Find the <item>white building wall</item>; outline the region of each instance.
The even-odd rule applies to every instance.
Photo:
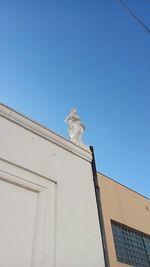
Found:
[[[0,222],[0,254],[0,266],[7,267],[81,267],[103,267],[104,263],[102,245],[96,203],[91,166],[91,155],[90,151],[75,145],[38,124],[3,105],[0,105],[0,211],[3,219]]]

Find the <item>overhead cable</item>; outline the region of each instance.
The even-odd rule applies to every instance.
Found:
[[[140,24],[146,31],[147,32],[150,34],[150,28],[149,28],[135,15],[131,9],[130,11],[130,8],[126,5],[128,4],[126,4],[121,0],[116,0],[119,4],[123,6],[132,17],[139,23],[140,23]]]

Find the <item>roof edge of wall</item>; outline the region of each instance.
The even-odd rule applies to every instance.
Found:
[[[149,198],[136,191],[121,183],[110,177],[99,171],[97,171],[97,173],[102,175],[108,179],[114,182],[127,189],[135,193],[148,200],[150,200]]]
[[[69,141],[63,137],[57,134],[46,127],[26,116],[20,113],[6,105],[2,103],[0,103],[0,116],[5,118],[14,123],[26,129],[55,144],[72,153],[90,162],[92,161],[92,155],[90,150],[88,146],[84,145],[80,146],[73,143]]]

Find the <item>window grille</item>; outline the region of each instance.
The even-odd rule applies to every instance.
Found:
[[[137,267],[150,267],[150,236],[147,236],[131,228],[112,222],[112,229],[114,240],[115,247],[117,259],[118,261]]]

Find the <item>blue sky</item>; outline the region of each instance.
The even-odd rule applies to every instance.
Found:
[[[97,170],[109,176],[144,195],[150,198],[150,35],[118,4],[116,0],[97,0],[93,1],[85,0],[71,1],[67,0],[53,1],[14,1],[1,1],[0,6],[0,95],[1,101],[46,126],[61,135],[67,138],[67,130],[64,119],[72,107],[76,106],[79,114],[87,128],[84,138],[85,143],[94,146],[97,166]],[[150,0],[124,0],[135,13],[146,25],[150,28]]]

